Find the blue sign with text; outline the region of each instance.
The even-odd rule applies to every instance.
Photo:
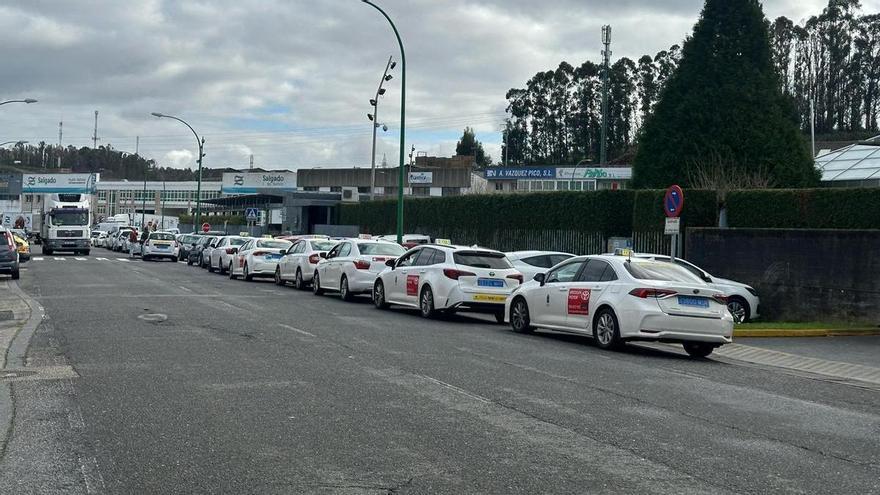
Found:
[[[491,180],[518,179],[556,179],[556,169],[543,167],[539,168],[500,168],[490,167],[485,170],[485,178]]]

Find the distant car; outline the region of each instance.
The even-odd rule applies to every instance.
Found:
[[[200,254],[198,263],[201,268],[209,269],[209,271],[214,271],[210,266],[212,253],[222,236],[209,236],[205,244],[201,246]]]
[[[4,228],[0,227],[0,273],[10,275],[12,280],[18,280],[20,277],[20,261],[13,235],[11,232]]]
[[[573,257],[516,289],[506,305],[505,314],[514,331],[524,333],[540,328],[592,336],[602,349],[616,348],[628,341],[656,341],[681,343],[688,354],[695,357],[707,357],[717,347],[732,342],[733,318],[727,308],[726,296],[684,268],[671,263],[649,259],[608,255]]]
[[[201,267],[203,249],[215,238],[212,236],[198,236],[197,238],[193,239],[188,248],[187,257],[187,264],[190,266],[194,264]]]
[[[251,239],[239,248],[229,263],[229,275],[232,280],[240,275],[248,282],[254,277],[274,277],[282,257],[292,245],[289,240],[263,239]]]
[[[144,261],[152,259],[169,259],[176,262],[179,257],[179,243],[175,238],[174,234],[166,232],[152,232],[142,247],[142,257]]]
[[[402,255],[406,250],[398,244],[382,240],[370,239],[348,239],[340,242],[330,250],[318,264],[314,272],[312,285],[314,294],[321,295],[327,290],[339,292],[343,300],[350,301],[355,294],[370,293],[377,275],[385,269],[385,263]]]
[[[506,253],[508,259],[514,267],[522,273],[526,281],[532,280],[537,273],[543,273],[560,263],[575,256],[569,253],[550,251],[519,251]]]
[[[180,260],[188,260],[189,256],[189,251],[193,242],[199,237],[192,234],[177,234],[174,238],[178,241],[179,247],[179,256]]]
[[[417,246],[417,245],[428,244],[432,242],[432,240],[430,236],[419,234],[405,234],[401,237],[402,241],[401,244],[403,247],[410,248]],[[397,242],[397,238],[396,234],[382,235],[378,238],[380,239],[392,242]]]
[[[384,309],[393,304],[418,308],[423,317],[430,318],[441,312],[469,311],[492,313],[499,323],[503,323],[505,303],[512,292],[523,283],[523,275],[511,265],[503,253],[489,249],[446,245],[423,245],[411,249],[401,256],[375,279],[373,291],[373,301],[377,308]]]
[[[216,243],[210,254],[208,270],[212,273],[215,269],[221,274],[226,274],[229,265],[238,249],[252,238],[239,236],[225,236],[219,238]]]
[[[92,247],[96,247],[100,246],[99,240],[102,235],[106,237],[106,232],[99,230],[92,230],[90,234],[90,240]]]
[[[709,285],[728,297],[728,308],[736,323],[746,323],[759,317],[760,300],[757,291],[749,285],[711,275],[704,270],[681,258],[675,258],[675,263],[686,269]],[[672,258],[669,256],[643,253],[635,253],[634,257],[670,262]]]
[[[312,281],[314,273],[321,259],[321,253],[325,254],[339,242],[325,238],[305,238],[294,243],[280,261],[276,270],[275,279],[276,284],[283,285],[292,280],[295,287],[302,290]]]
[[[31,257],[31,253],[29,244],[25,237],[20,236],[12,231],[10,231],[16,246],[16,250],[19,255],[19,262],[25,262],[29,261]]]
[[[108,239],[110,234],[106,232],[102,232],[97,236],[92,239],[93,246],[100,247],[106,247],[106,243]]]

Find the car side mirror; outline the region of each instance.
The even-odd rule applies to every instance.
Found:
[[[538,281],[542,287],[545,283],[546,278],[546,274],[544,273],[537,273],[533,278],[533,280]]]
[[[319,252],[319,257],[323,259],[327,259],[328,258],[327,253],[323,252],[321,252],[320,254]]]
[[[392,269],[395,267],[396,261],[395,259],[388,259],[387,261],[386,259],[385,265],[392,268]]]
[[[287,250],[285,249],[279,249],[279,254],[284,255],[288,254],[287,253]]]
[[[704,275],[703,278],[704,281],[708,283],[712,283],[712,278],[710,276],[706,275]]]

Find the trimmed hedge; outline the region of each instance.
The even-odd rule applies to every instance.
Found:
[[[665,195],[665,190],[641,190],[636,191],[632,214],[632,231],[660,231],[664,230],[666,216],[664,211],[663,202]],[[718,217],[717,197],[715,191],[699,190],[684,190],[684,196],[685,200],[681,220],[683,227],[710,227],[717,226]]]
[[[731,192],[727,197],[728,215],[728,223],[730,227],[746,228],[798,228],[821,229],[880,229],[880,189],[873,188],[840,189],[825,188],[819,189],[759,190]]]
[[[456,196],[437,198],[405,198],[404,231],[428,227],[469,228],[485,234],[500,229],[526,229],[531,228],[577,230],[602,233],[609,236],[630,234],[631,228],[634,191],[602,191],[588,192],[555,192],[524,194],[503,194]],[[396,200],[384,200],[370,203],[342,205],[339,219],[341,224],[359,225],[363,231],[375,234],[393,233],[396,227]]]

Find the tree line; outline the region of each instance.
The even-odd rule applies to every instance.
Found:
[[[824,10],[799,25],[784,17],[765,22],[769,30],[773,65],[784,95],[791,100],[801,130],[808,133],[810,126],[810,102],[814,101],[817,133],[878,130],[878,102],[880,98],[880,14],[861,15],[859,0],[830,0]],[[524,88],[512,88],[506,93],[508,118],[502,136],[502,162],[511,165],[549,164],[572,164],[584,160],[594,163],[599,161],[602,114],[602,65],[587,61],[576,67],[564,61],[556,69],[539,72],[527,81]],[[667,82],[677,69],[681,58],[681,46],[677,44],[654,55],[644,55],[636,61],[626,57],[616,60],[609,69],[607,148],[609,159],[625,154],[637,141],[640,129],[653,112]]]

